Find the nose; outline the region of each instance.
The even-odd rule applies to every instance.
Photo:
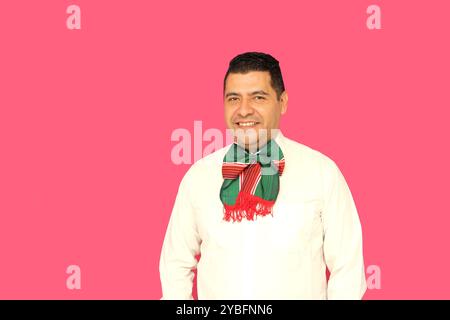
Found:
[[[253,114],[254,111],[252,107],[248,101],[249,100],[243,99],[238,110],[239,115],[243,118],[250,114]]]

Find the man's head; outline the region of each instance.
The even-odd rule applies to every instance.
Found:
[[[267,54],[255,52],[248,52],[239,55],[232,59],[224,79],[224,112],[226,124],[228,128],[244,134],[242,139],[240,139],[247,149],[251,149],[258,148],[264,145],[266,141],[271,139],[271,129],[278,129],[281,115],[286,112],[288,97],[284,85],[279,63],[276,59]]]

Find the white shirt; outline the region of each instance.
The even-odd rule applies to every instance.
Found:
[[[343,176],[333,160],[307,146],[286,138],[280,131],[275,139],[282,151],[286,160],[284,172],[280,178],[280,190],[273,209],[273,216],[258,217],[255,221],[227,222],[223,220],[223,205],[219,196],[223,181],[222,172],[223,159],[230,145],[214,152],[193,164],[181,181],[163,244],[160,262],[160,274],[163,294],[162,299],[192,299],[193,269],[197,268],[198,299],[361,299],[366,289],[363,256],[361,227],[357,211],[350,191]],[[327,284],[326,273],[327,266],[331,276]],[[199,263],[195,257],[201,253]]]

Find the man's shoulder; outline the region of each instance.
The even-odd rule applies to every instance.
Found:
[[[186,179],[195,179],[202,176],[214,173],[211,171],[216,171],[221,169],[224,157],[231,145],[229,144],[209,154],[194,162],[190,167],[186,173]]]
[[[334,160],[324,153],[312,147],[305,144],[286,137],[284,137],[284,144],[288,147],[289,155],[299,161],[305,163],[305,162],[311,165],[316,165],[332,167],[337,166]]]
[[[203,157],[195,162],[191,167],[192,168],[197,168],[204,169],[208,167],[211,168],[211,166],[219,166],[221,167],[224,158],[231,145],[232,144],[229,144]]]
[[[307,173],[312,176],[322,180],[326,184],[333,184],[338,177],[342,175],[340,169],[335,161],[330,157],[324,153],[305,144],[287,138],[283,141],[287,147],[288,155],[287,162],[294,162],[299,173]]]

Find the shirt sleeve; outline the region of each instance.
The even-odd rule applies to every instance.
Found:
[[[327,166],[324,183],[325,197],[322,215],[324,230],[324,255],[326,264],[330,274],[328,283],[327,296],[328,299],[362,299],[367,288],[366,283],[363,257],[362,236],[361,226],[356,207],[349,188],[341,172],[335,163],[331,160],[331,166]]]
[[[195,218],[195,212],[189,192],[189,185],[188,172],[181,181],[169,221],[164,240],[161,254],[159,267],[162,290],[162,296],[161,300],[193,300],[192,294],[194,274],[193,270],[197,267],[197,262],[196,256],[200,251],[200,237],[197,228]]]

